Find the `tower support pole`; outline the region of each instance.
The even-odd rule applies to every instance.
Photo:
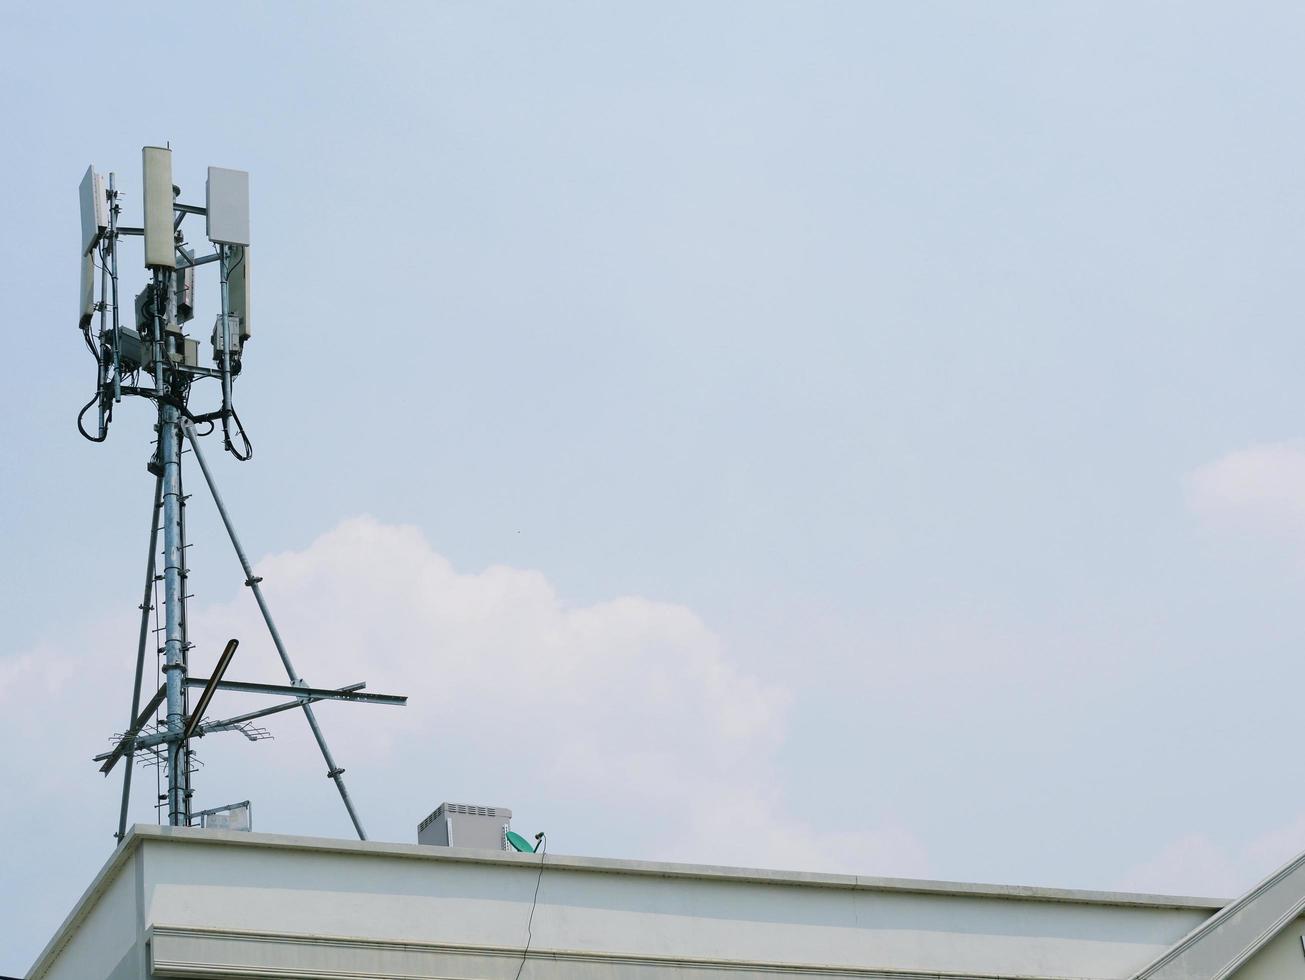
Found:
[[[182,825],[185,821],[185,781],[183,749],[180,738],[184,723],[185,669],[184,642],[182,638],[182,572],[184,557],[181,541],[180,440],[176,406],[164,403],[160,412],[160,460],[163,470],[162,485],[165,627],[164,665],[166,692],[166,728],[173,740],[168,742],[168,808],[170,825]]]
[[[121,369],[119,336],[118,277],[117,259],[119,202],[116,187],[116,173],[110,172],[108,181],[110,198],[109,207],[109,226],[108,241],[109,271],[111,282],[112,335],[114,344],[114,361],[113,382],[115,403],[121,403]]]
[[[170,825],[185,825],[188,801],[186,795],[185,753],[181,738],[185,717],[185,688],[186,652],[183,634],[184,570],[181,485],[181,438],[170,359],[168,327],[175,319],[175,272],[156,268],[154,278],[155,297],[154,376],[158,410],[158,462],[161,483],[165,625],[164,664],[166,695],[166,729],[170,737],[168,744],[168,782],[167,805]]]
[[[306,685],[293,666],[260,587],[261,579],[255,575],[219,493],[192,427],[187,423],[182,423],[181,430],[189,442],[245,575],[245,584],[251,588],[274,645],[292,684],[301,687]],[[360,840],[367,838],[342,777],[344,770],[336,764],[310,704],[305,702],[302,709],[327,766],[327,775],[335,784]]]
[[[128,736],[140,711],[140,698],[143,679],[146,649],[149,636],[150,613],[153,609],[152,596],[155,574],[162,478],[156,478],[152,505],[148,556],[142,602],[136,667],[133,691],[131,713],[128,723]],[[122,797],[118,830],[114,837],[120,842],[125,838],[133,771],[134,751],[129,747],[126,753]]]

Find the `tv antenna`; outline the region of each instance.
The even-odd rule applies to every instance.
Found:
[[[128,396],[152,401],[157,412],[156,444],[147,468],[155,477],[150,536],[129,724],[109,751],[95,757],[105,775],[125,759],[121,808],[115,839],[125,838],[134,760],[139,756],[167,772],[167,792],[158,797],[171,825],[189,825],[225,808],[192,812],[193,739],[224,731],[237,731],[254,741],[270,736],[253,721],[286,710],[301,708],[360,840],[367,837],[311,705],[324,700],[402,705],[406,696],[364,693],[364,682],[337,688],[310,688],[295,669],[219,491],[199,440],[221,428],[223,449],[242,461],[252,458],[252,445],[231,398],[250,338],[249,175],[245,171],[208,167],[205,206],[182,203],[173,179],[171,147],[143,147],[142,225],[121,224],[122,196],[112,171],[106,180],[90,166],[81,183],[81,284],[80,329],[97,365],[96,391],[77,416],[78,429],[91,442],[105,442],[116,407]],[[187,496],[183,493],[182,458],[188,443],[290,681],[289,685],[230,681],[224,676],[238,646],[230,639],[210,677],[190,677],[185,515]],[[220,310],[211,335],[212,365],[201,364],[199,343],[184,330],[196,311],[196,272],[204,265],[216,265],[220,289]],[[145,266],[151,276],[135,300],[129,325],[120,322],[118,257],[121,238],[143,237]],[[214,721],[206,718],[210,703],[219,690],[282,697],[269,707]],[[142,708],[146,652],[153,634],[164,682]],[[199,257],[187,246],[182,222],[190,215],[205,217],[205,236],[214,250]],[[204,380],[220,385],[220,404],[213,410],[197,412],[191,409],[192,387]],[[151,632],[150,617],[159,580],[163,587],[163,624]],[[155,574],[160,532],[162,537],[162,575]],[[85,426],[93,408],[97,424],[93,435]],[[189,695],[193,688],[203,691],[192,710]]]

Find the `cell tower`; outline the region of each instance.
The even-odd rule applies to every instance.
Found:
[[[367,837],[311,706],[322,699],[402,705],[406,697],[363,693],[363,682],[335,689],[310,688],[293,666],[261,588],[220,495],[200,441],[221,427],[223,449],[242,461],[252,458],[252,446],[233,404],[232,390],[250,340],[249,175],[243,171],[208,167],[204,207],[182,203],[173,179],[171,148],[144,147],[141,226],[120,224],[122,196],[112,171],[106,180],[90,166],[80,185],[82,239],[80,329],[97,365],[96,392],[78,415],[78,430],[92,442],[105,442],[116,406],[127,396],[152,401],[157,412],[156,444],[147,468],[156,477],[129,725],[110,751],[95,757],[105,775],[125,759],[121,807],[116,838],[125,836],[135,758],[165,767],[168,791],[158,797],[171,825],[215,824],[215,816],[224,807],[192,813],[192,739],[212,733],[235,730],[256,741],[268,733],[251,722],[285,710],[301,708],[360,840]],[[228,681],[224,677],[238,644],[228,641],[210,677],[190,677],[186,599],[186,540],[182,464],[186,444],[194,456],[290,681],[288,685]],[[184,327],[195,316],[198,269],[215,264],[220,286],[220,310],[210,339],[211,365],[201,364],[200,342],[188,336]],[[118,253],[122,237],[142,236],[149,280],[135,299],[130,323],[120,323]],[[215,693],[224,690],[285,698],[267,707],[217,721],[205,718]],[[159,650],[163,683],[144,706],[140,705],[149,637],[162,633]],[[214,250],[198,257],[186,244],[183,222],[190,215],[205,217],[205,236]],[[207,380],[220,385],[220,407],[199,413],[191,408],[192,390]],[[163,587],[163,624],[152,633],[149,621],[159,580]],[[160,532],[162,536],[162,575],[155,574]],[[94,410],[98,422],[93,434],[87,430],[86,416]],[[188,693],[202,690],[193,707]]]

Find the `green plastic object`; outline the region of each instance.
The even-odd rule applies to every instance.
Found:
[[[506,831],[507,842],[518,852],[530,853],[534,853],[534,848],[525,838],[513,831]]]

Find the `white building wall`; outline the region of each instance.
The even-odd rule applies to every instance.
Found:
[[[139,869],[139,854],[133,860],[110,862],[88,889],[77,907],[55,937],[62,942],[45,975],[50,980],[87,980],[91,978],[134,979],[144,976],[144,962],[138,906],[137,874]]]
[[[1233,974],[1236,980],[1296,980],[1305,976],[1305,947],[1302,942],[1302,936],[1305,932],[1305,917],[1292,922]]]
[[[612,978],[715,980],[731,977],[857,977],[916,976],[1126,979],[1215,912],[1220,903],[1198,900],[768,872],[548,856],[534,916],[532,950],[521,980]],[[73,928],[66,947],[39,960],[31,977],[122,980],[142,973],[112,975],[137,936],[155,977],[175,977],[512,978],[521,962],[540,859],[534,855],[137,826],[128,841],[138,875],[118,874]],[[77,951],[100,943],[119,952],[92,967]]]

